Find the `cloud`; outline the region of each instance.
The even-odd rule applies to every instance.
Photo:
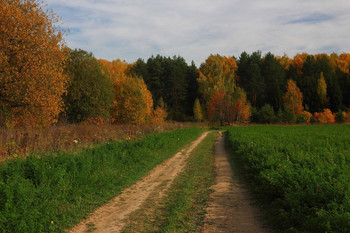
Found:
[[[308,15],[301,18],[295,19],[292,20],[287,23],[290,24],[295,24],[304,23],[309,24],[320,23],[325,21],[329,21],[333,20],[336,16],[327,14],[319,13],[313,13],[315,14]]]
[[[66,41],[70,47],[92,51],[97,57],[111,60],[119,58],[132,62],[140,58],[146,59],[152,55],[160,54],[166,56],[181,55],[190,63],[193,59],[198,66],[203,61],[211,54],[219,53],[228,56],[239,56],[242,51],[252,52],[260,49],[264,53],[270,51],[277,55],[282,55],[285,51],[290,57],[301,52],[315,53],[326,52],[326,53],[348,51],[350,46],[347,40],[350,36],[350,2],[346,0],[333,1],[323,0],[263,0],[252,0],[248,1],[238,0],[179,0],[175,1],[153,0],[136,0],[132,1],[122,0],[63,0],[59,1],[47,0],[48,7],[53,9],[63,20],[64,26],[71,29]]]

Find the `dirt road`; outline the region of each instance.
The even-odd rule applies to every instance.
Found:
[[[193,150],[206,136],[209,132],[205,132],[196,140],[169,159],[155,168],[146,176],[140,181],[123,191],[122,194],[113,199],[111,202],[99,208],[93,213],[88,218],[67,231],[72,233],[79,232],[86,232],[90,231],[97,232],[118,232],[122,230],[129,215],[140,207],[151,194],[155,192],[165,192],[171,184],[174,179],[183,169],[186,164],[186,161],[188,157]]]
[[[215,191],[211,195],[208,205],[207,212],[201,232],[231,232],[254,233],[264,233],[271,232],[271,230],[264,228],[259,218],[258,208],[252,204],[250,200],[249,194],[236,174],[232,170],[229,160],[228,161],[229,156],[225,149],[224,138],[221,134],[216,143],[215,152],[215,160],[217,177],[216,178],[216,184],[211,188]]]

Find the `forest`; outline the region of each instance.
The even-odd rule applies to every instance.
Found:
[[[44,127],[60,122],[77,123],[86,122],[97,124],[108,122],[115,124],[162,124],[165,120],[182,121],[209,121],[224,124],[253,122],[262,123],[309,123],[319,122],[324,123],[341,122],[349,119],[348,109],[350,105],[350,53],[335,54],[298,54],[291,58],[286,55],[281,57],[270,53],[262,54],[259,50],[250,54],[244,52],[238,57],[231,56],[211,55],[197,68],[193,61],[190,65],[181,56],[165,57],[160,55],[152,56],[146,60],[140,59],[130,64],[119,58],[112,61],[95,58],[91,52],[68,48],[64,40],[65,31],[58,25],[60,19],[52,12],[47,12],[35,1],[25,1],[16,0],[1,2],[0,27],[0,124],[5,127],[39,126]]]

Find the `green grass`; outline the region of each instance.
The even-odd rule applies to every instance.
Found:
[[[71,227],[97,207],[119,194],[122,189],[133,184],[154,167],[175,153],[188,143],[197,138],[204,131],[199,128],[187,128],[170,132],[147,136],[135,142],[128,141],[108,143],[92,149],[85,150],[78,154],[60,153],[53,155],[33,155],[24,160],[8,161],[0,166],[0,232],[61,232],[65,229]]]
[[[214,150],[213,150],[216,133],[212,132],[193,150],[188,160],[183,172],[178,175],[175,179],[163,197],[160,200],[157,192],[151,194],[141,208],[133,213],[128,221],[127,225],[122,232],[198,232],[203,223],[208,197],[211,192],[210,187],[215,181],[215,165]],[[162,185],[165,186],[167,182]]]
[[[234,159],[240,164],[252,185],[251,186],[263,205],[269,222],[280,232],[350,232],[350,125],[319,125],[315,126],[260,126],[236,127],[228,130],[228,138]]]
[[[184,172],[179,175],[174,181],[163,201],[164,206],[161,209],[161,213],[159,213],[155,223],[162,232],[197,232],[200,228],[202,226],[208,199],[211,192],[210,187],[215,183],[215,169],[214,144],[216,133],[210,133],[196,149],[192,153],[185,168]]]

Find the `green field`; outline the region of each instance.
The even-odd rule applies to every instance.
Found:
[[[350,125],[317,125],[313,126],[259,126],[237,127],[228,129],[228,138],[233,158],[241,167],[254,192],[265,210],[266,219],[277,229],[282,232],[350,232]]]
[[[197,138],[204,131],[199,128],[187,128],[170,132],[147,136],[135,142],[128,141],[118,142],[113,142],[83,151],[77,154],[61,153],[53,155],[33,155],[24,160],[8,161],[0,165],[0,232],[60,232],[64,229],[72,226],[94,209],[120,193],[122,189],[134,183],[155,166],[174,154],[187,144]]]

